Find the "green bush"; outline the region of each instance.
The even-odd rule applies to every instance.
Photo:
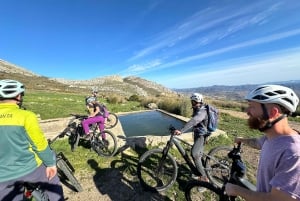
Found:
[[[135,95],[130,96],[128,100],[131,101],[140,101],[140,99],[138,95],[134,94]]]

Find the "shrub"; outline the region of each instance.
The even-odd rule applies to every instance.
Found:
[[[138,95],[134,94],[135,95],[130,96],[128,100],[131,101],[140,101],[140,99]]]

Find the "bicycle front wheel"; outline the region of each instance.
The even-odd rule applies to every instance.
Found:
[[[160,149],[154,149],[146,152],[140,157],[137,168],[137,174],[141,184],[144,189],[152,191],[163,191],[169,188],[173,185],[176,180],[178,171],[177,164],[175,160],[169,153],[163,158],[163,151]]]
[[[116,153],[117,147],[117,142],[116,138],[113,133],[107,130],[105,130],[100,133],[96,134],[95,138],[91,140],[92,146],[92,147],[95,151],[99,155],[106,157],[110,157],[114,155]]]
[[[105,127],[106,129],[110,129],[116,126],[118,122],[118,116],[114,113],[109,113],[108,117],[106,119],[105,123]]]
[[[225,183],[223,182],[228,180],[230,175],[230,167],[231,163],[228,154],[232,149],[231,147],[225,146],[220,146],[213,148],[208,154],[205,161],[205,168],[208,179],[209,177],[210,182],[214,184],[218,187],[223,187],[221,186]]]
[[[74,187],[77,192],[79,192],[83,191],[83,189],[81,185],[77,179],[74,175],[70,168],[69,168],[67,164],[64,160],[60,159],[58,159],[57,162],[57,166],[58,172],[60,177],[65,179],[69,181],[70,184]]]
[[[227,196],[224,195],[224,193],[221,188],[215,187],[213,184],[206,182],[194,180],[192,180],[188,182],[187,185],[185,189],[185,197],[187,201],[229,201]]]

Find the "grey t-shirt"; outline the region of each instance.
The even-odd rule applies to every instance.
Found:
[[[269,139],[265,136],[261,137],[259,141],[262,147],[261,151],[260,158],[257,175],[257,191],[262,192],[270,192],[272,187],[279,189],[299,199],[300,197],[300,185],[299,181],[300,175],[300,135],[291,135],[289,136],[281,136]]]

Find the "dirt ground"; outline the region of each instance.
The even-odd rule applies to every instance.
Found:
[[[137,160],[137,158],[131,158],[124,154],[124,160],[119,161],[115,161],[111,166],[104,169],[99,169],[98,164],[94,161],[90,161],[90,165],[96,171],[92,175],[81,172],[77,172],[76,175],[84,189],[83,191],[78,193],[73,191],[69,186],[63,184],[64,188],[65,197],[70,201],[132,201],[149,201],[176,200],[176,192],[172,198],[166,196],[161,193],[152,193],[144,191],[141,187],[135,175],[136,167],[131,164],[129,160]],[[245,154],[243,156],[244,160],[253,167],[257,167],[259,151],[244,146],[243,149]],[[225,110],[221,110],[221,112],[225,112],[237,117],[243,118],[247,118],[246,114],[242,112],[231,111]],[[292,127],[296,129],[300,130],[300,124],[292,122]],[[249,179],[255,179],[255,170],[249,174],[254,177]],[[125,176],[122,171],[130,172],[129,176]]]

